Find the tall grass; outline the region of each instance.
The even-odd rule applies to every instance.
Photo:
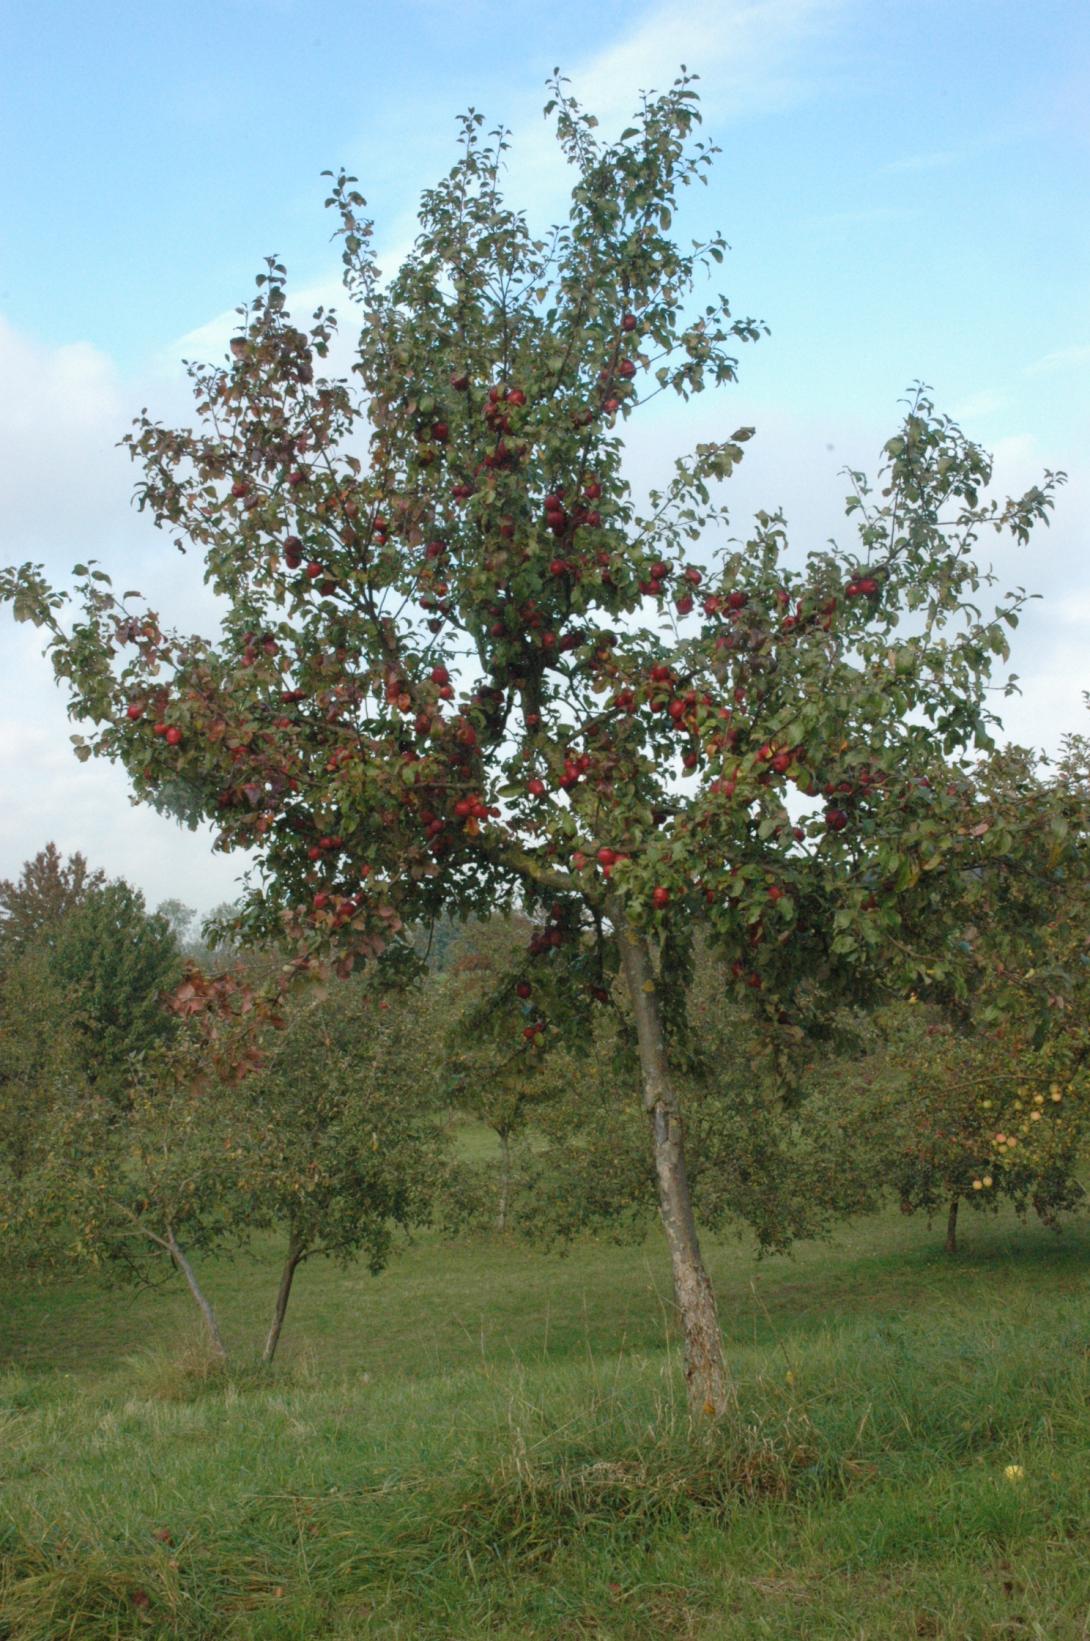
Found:
[[[129,1636],[335,1638],[617,1637],[770,1638],[1030,1637],[1054,1641],[1090,1636],[1090,1287],[1086,1230],[1055,1236],[1002,1221],[971,1226],[964,1256],[946,1260],[922,1226],[889,1215],[788,1260],[754,1265],[739,1247],[712,1250],[737,1377],[737,1404],[721,1424],[691,1428],[680,1399],[675,1347],[661,1338],[665,1274],[657,1249],[581,1248],[559,1263],[498,1243],[417,1246],[378,1282],[332,1269],[314,1274],[282,1367],[270,1373],[245,1354],[228,1371],[177,1350],[173,1300],[112,1295],[113,1347],[93,1289],[17,1295],[22,1332],[0,1386],[0,1634],[12,1641]],[[238,1262],[207,1273],[241,1338],[274,1269]],[[76,1354],[83,1316],[93,1319],[83,1360]],[[46,1367],[49,1329],[60,1367]],[[53,1321],[35,1331],[36,1306]]]

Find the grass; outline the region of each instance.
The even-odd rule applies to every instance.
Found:
[[[216,1373],[192,1340],[186,1295],[172,1287],[141,1296],[84,1283],[4,1292],[0,1308],[0,1635],[13,1641],[118,1637],[239,1638],[637,1638],[898,1641],[902,1637],[1067,1641],[1090,1636],[1090,1265],[1090,1230],[1076,1222],[1064,1235],[966,1214],[961,1256],[942,1255],[940,1227],[891,1213],[847,1228],[830,1242],[756,1264],[741,1243],[708,1248],[739,1392],[737,1412],[716,1428],[692,1432],[681,1408],[665,1256],[655,1239],[638,1249],[585,1244],[559,1260],[496,1241],[414,1244],[379,1278],[330,1266],[303,1268],[276,1370],[264,1373],[253,1358],[275,1285],[276,1247],[204,1271],[237,1361]]]

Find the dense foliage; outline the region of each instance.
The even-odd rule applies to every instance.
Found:
[[[500,194],[506,137],[465,116],[457,164],[421,201],[418,237],[401,269],[382,279],[355,179],[337,173],[330,189],[358,331],[351,380],[320,375],[337,333],[336,316],[320,309],[303,329],[288,315],[285,268],[270,258],[223,366],[191,365],[197,428],[169,430],[144,413],[130,439],[140,502],[182,547],[196,549],[227,611],[219,640],[183,637],[89,566],[78,567],[80,619],[66,628],[63,602],[30,564],[0,578],[17,616],[43,623],[74,714],[93,727],[76,749],[121,760],[139,798],[216,829],[218,848],[251,852],[257,863],[241,925],[255,939],[286,932],[299,942],[299,969],[375,961],[404,974],[419,961],[408,931],[432,919],[518,903],[549,927],[531,943],[555,1005],[531,1032],[511,1007],[511,1044],[529,1059],[550,1024],[569,1046],[585,1042],[615,976],[623,977],[695,1408],[721,1411],[728,1394],[715,1310],[693,1223],[682,1123],[691,949],[700,932],[786,1075],[791,1058],[849,997],[922,978],[958,987],[964,886],[992,843],[962,820],[958,761],[990,740],[989,678],[1025,595],[1005,592],[992,612],[976,603],[992,579],[977,558],[982,531],[1009,531],[1022,542],[1049,515],[1056,475],[1006,503],[988,498],[990,460],[917,389],[872,481],[849,475],[849,542],[792,553],[783,517],[762,511],[739,541],[715,490],[742,458],[752,427],[699,447],[641,496],[624,474],[623,427],[663,392],[687,395],[734,381],[737,349],[764,328],[695,290],[725,252],[717,233],[685,250],[672,225],[686,187],[705,178],[715,151],[697,139],[696,92],[684,76],[666,94],[644,97],[631,127],[607,144],[558,78],[548,108],[573,179],[567,220],[541,232]]]

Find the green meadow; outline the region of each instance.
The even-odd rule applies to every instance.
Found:
[[[0,1635],[13,1641],[116,1637],[243,1638],[701,1638],[1072,1638],[1090,1636],[1090,1227],[1077,1220],[1060,1235],[1006,1216],[965,1215],[960,1255],[943,1255],[940,1226],[892,1212],[845,1227],[831,1240],[758,1262],[743,1241],[708,1247],[737,1388],[736,1408],[719,1424],[692,1429],[684,1410],[667,1263],[657,1235],[633,1248],[586,1240],[560,1258],[497,1239],[412,1242],[380,1277],[323,1263],[302,1268],[276,1366],[262,1370],[256,1356],[277,1280],[278,1250],[272,1243],[203,1268],[233,1355],[226,1370],[205,1356],[180,1282],[141,1292],[87,1282],[3,1290],[0,1392]]]

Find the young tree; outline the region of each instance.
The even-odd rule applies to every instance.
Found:
[[[52,971],[48,946],[33,943],[8,959],[0,976],[0,1176],[6,1180],[8,1191],[16,1190],[47,1153],[52,1139],[52,1112],[58,1100],[64,1100],[70,1090],[84,1086],[85,1050],[72,1014],[70,996]]]
[[[986,678],[1022,600],[1012,593],[990,619],[970,602],[987,579],[974,554],[983,527],[1026,536],[1052,505],[1053,476],[1015,502],[984,501],[990,462],[918,392],[884,455],[880,489],[851,475],[855,543],[790,556],[783,517],[761,512],[745,541],[731,541],[712,487],[732,472],[753,429],[701,446],[642,501],[622,472],[624,426],[654,398],[733,382],[736,346],[761,333],[722,298],[695,303],[696,281],[724,256],[718,234],[687,250],[670,235],[680,196],[711,164],[688,75],[664,94],[645,97],[629,129],[606,145],[557,77],[549,108],[574,179],[567,221],[540,236],[500,195],[506,134],[483,139],[480,115],[464,116],[458,163],[421,201],[419,237],[401,270],[382,282],[354,178],[332,178],[349,296],[360,310],[352,381],[321,378],[336,320],[320,310],[306,331],[288,317],[283,266],[270,258],[223,367],[191,367],[199,428],[175,432],[142,415],[129,447],[142,470],[138,499],[179,543],[204,552],[208,579],[229,605],[221,641],[182,638],[81,566],[77,633],[62,626],[62,599],[30,564],[0,580],[17,616],[43,622],[75,715],[96,726],[77,750],[121,759],[139,796],[187,819],[212,818],[221,848],[253,850],[261,867],[245,916],[253,935],[287,926],[317,964],[399,955],[405,927],[519,901],[551,916],[541,971],[586,967],[585,930],[596,936],[599,989],[619,973],[628,992],[661,1218],[669,1248],[692,1408],[717,1413],[730,1395],[716,1311],[694,1224],[675,1063],[686,1039],[682,975],[698,926],[732,971],[738,995],[776,1043],[892,963],[913,974],[949,922],[943,892],[928,868],[957,843],[937,765],[987,737]],[[585,1038],[592,1001],[578,977],[551,1023],[571,1042]]]
[[[434,1043],[421,1026],[420,1000],[415,994],[379,999],[353,980],[334,991],[294,1000],[283,1029],[268,1041],[261,1069],[222,1094],[230,1103],[222,1163],[245,1206],[242,1216],[250,1229],[265,1225],[286,1231],[287,1248],[262,1359],[272,1362],[279,1342],[295,1276],[304,1261],[324,1256],[346,1264],[361,1257],[376,1276],[388,1265],[398,1235],[426,1222],[441,1161],[442,1135],[434,1111]]]
[[[6,962],[30,945],[49,937],[62,927],[68,915],[83,903],[88,894],[106,885],[102,870],[89,871],[85,857],[77,851],[65,861],[54,844],[50,841],[33,859],[25,864],[18,880],[0,880],[0,959]]]
[[[227,1354],[215,1312],[198,1278],[193,1259],[245,1234],[238,1200],[224,1171],[225,1112],[220,1104],[209,1100],[200,1067],[204,1044],[197,1034],[155,1047],[125,1090],[126,1122],[118,1123],[115,1099],[95,1089],[85,1077],[70,1077],[51,1086],[47,1134],[33,1152],[30,1166],[17,1176],[0,1170],[0,1225],[10,1237],[14,1257],[28,1267],[43,1271],[91,1270],[145,1284],[155,1282],[168,1264],[181,1274],[202,1317],[211,1350],[220,1359]]]
[[[66,993],[74,1024],[85,1045],[87,1080],[116,1102],[123,1102],[131,1057],[144,1053],[172,1030],[172,1019],[165,1006],[165,997],[182,979],[181,956],[175,934],[165,918],[147,913],[142,894],[120,879],[93,889],[56,930],[49,958],[50,974]]]
[[[1036,1051],[1017,1028],[960,1033],[946,1021],[934,1020],[911,1029],[905,1025],[887,1073],[904,1081],[898,1109],[903,1140],[890,1174],[905,1212],[946,1210],[945,1251],[956,1253],[959,1207],[966,1199],[975,1208],[994,1208],[1006,1197],[1023,1216],[1031,1206],[1046,1224],[1055,1225],[1059,1213],[1074,1209],[1086,1195],[1078,1176],[1085,1154],[1087,1075],[1055,1041]]]
[[[965,917],[955,956],[962,984],[952,996],[946,975],[920,988],[942,1008],[897,1010],[886,1053],[892,1073],[906,1084],[901,1110],[909,1129],[897,1167],[897,1181],[905,1208],[947,1208],[946,1251],[956,1252],[959,1204],[990,1207],[1006,1195],[1023,1214],[1030,1205],[1047,1224],[1085,1195],[1078,1177],[1085,1155],[1090,1056],[1090,741],[1069,735],[1055,764],[1014,746],[984,761],[961,786],[962,830],[981,839],[977,867],[957,889]]]

